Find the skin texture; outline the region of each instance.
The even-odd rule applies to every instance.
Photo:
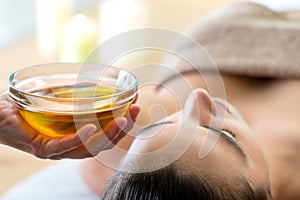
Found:
[[[254,79],[236,76],[222,75],[226,92],[226,101],[230,102],[241,114],[259,143],[266,158],[271,192],[274,199],[299,199],[300,174],[298,172],[300,165],[300,159],[299,154],[300,148],[300,136],[299,132],[300,128],[299,122],[300,118],[299,114],[300,110],[300,94],[297,92],[300,87],[300,79]],[[164,89],[158,91],[154,87],[142,88],[139,93],[139,104],[141,104],[142,109],[136,123],[145,125],[153,123],[147,113],[152,105],[162,105],[165,109],[165,116],[178,112],[180,106],[169,91]],[[84,178],[89,186],[97,193],[101,194],[106,182],[114,171],[101,164],[97,160],[89,159],[83,163],[81,170]],[[201,77],[195,74],[185,75],[194,89],[199,88],[208,89]],[[168,84],[169,88],[177,88],[178,80],[174,80]],[[118,144],[126,143],[127,137]],[[92,168],[92,171],[84,170]],[[256,177],[249,174],[249,177]]]
[[[181,171],[188,169],[197,174],[212,174],[220,179],[225,178],[236,179],[242,177],[257,186],[265,186],[269,185],[268,180],[268,169],[266,163],[264,154],[260,145],[253,133],[233,106],[221,99],[217,99],[211,98],[205,90],[201,89],[196,89],[191,94],[186,101],[185,106],[182,111],[176,113],[163,119],[168,124],[161,124],[142,132],[140,137],[134,140],[129,152],[136,154],[147,154],[155,152],[161,154],[160,150],[176,140],[175,137],[181,137],[178,141],[178,145],[188,139],[188,135],[195,129],[195,137],[190,146],[175,162]],[[234,135],[234,141],[239,144],[243,152],[239,151],[235,146],[222,136],[216,140],[215,146],[205,142],[207,138],[212,138],[219,134],[215,132],[222,131],[223,129]],[[207,155],[200,158],[199,154],[202,148],[210,149]],[[176,149],[171,149],[163,156],[166,160],[171,157]],[[225,121],[221,128],[212,121]],[[150,164],[146,162],[142,162],[141,165],[146,164]],[[148,166],[139,166],[139,168],[144,168]],[[183,132],[178,131],[183,127]],[[147,136],[152,135],[148,139]],[[192,131],[185,131],[186,129]]]
[[[2,94],[0,97],[0,143],[4,144],[29,153],[44,159],[51,159],[74,158],[76,159],[90,157],[97,154],[99,152],[111,148],[125,136],[128,131],[132,128],[139,112],[141,108],[136,104],[132,104],[126,116],[115,119],[104,132],[104,134],[100,133],[95,133],[96,128],[93,124],[88,124],[80,128],[76,133],[60,138],[52,138],[45,136],[41,133],[38,132],[25,122],[19,113],[17,108],[7,94]]]

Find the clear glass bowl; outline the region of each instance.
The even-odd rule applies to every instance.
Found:
[[[17,106],[22,117],[34,128],[42,134],[52,137],[57,137],[74,133],[82,126],[88,123],[92,123],[97,126],[99,131],[106,128],[107,126],[114,118],[124,116],[137,93],[138,82],[136,77],[128,71],[114,67],[102,65],[81,63],[52,63],[24,68],[11,74],[9,78],[9,94]]]

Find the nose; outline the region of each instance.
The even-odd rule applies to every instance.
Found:
[[[206,90],[198,88],[198,89],[193,90],[193,91],[189,96],[185,103],[184,110],[183,108],[182,120],[194,123],[196,123],[203,126],[209,126],[210,123],[213,116],[216,115],[216,108],[215,108],[211,98]]]

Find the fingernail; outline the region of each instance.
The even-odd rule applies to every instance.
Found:
[[[127,124],[127,121],[125,117],[123,117],[121,118],[117,120],[116,120],[118,128],[121,130],[125,128]],[[124,120],[121,120],[122,119]]]
[[[124,123],[119,126],[119,127],[121,130],[125,128],[127,124],[128,123]]]
[[[91,127],[87,132],[88,137],[89,136],[93,135],[96,131],[96,127]]]
[[[137,110],[134,110],[131,117],[133,121],[135,121],[140,111],[140,109],[135,109]]]

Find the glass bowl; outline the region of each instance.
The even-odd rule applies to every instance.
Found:
[[[137,78],[133,74],[126,70],[104,65],[80,63],[55,63],[51,64],[46,64],[24,68],[11,74],[9,78],[9,95],[17,106],[22,117],[34,128],[42,134],[52,137],[59,137],[74,133],[83,125],[89,123],[95,124],[99,131],[105,129],[114,118],[124,116],[129,107],[136,96],[138,84]]]

